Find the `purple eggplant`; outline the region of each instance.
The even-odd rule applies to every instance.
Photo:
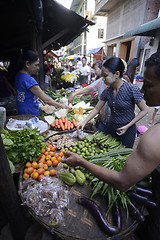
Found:
[[[129,198],[134,200],[138,203],[140,203],[147,207],[151,207],[154,208],[158,206],[158,204],[156,202],[152,201],[149,199],[136,193],[132,191],[128,191],[127,194],[129,197]]]
[[[131,202],[127,201],[127,204],[129,212],[135,219],[141,222],[144,221],[144,217],[140,212],[136,206],[130,201]]]
[[[115,204],[112,208],[113,223],[116,227],[117,226],[120,231],[121,231],[122,227],[122,215],[121,210],[119,204],[118,205],[116,208]]]
[[[153,194],[151,190],[147,189],[137,186],[136,187],[136,192],[141,195],[146,196],[152,196]]]
[[[79,198],[78,203],[79,203],[88,209],[91,213],[95,219],[100,228],[109,235],[111,235],[109,236],[115,235],[119,233],[120,229],[116,228],[118,227],[112,226],[108,223],[104,217],[102,212],[99,206],[93,201],[87,198],[83,197],[81,198]]]

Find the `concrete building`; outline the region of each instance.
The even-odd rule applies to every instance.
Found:
[[[88,30],[90,31],[86,31],[83,33],[72,42],[66,49],[68,55],[72,55],[74,54],[82,56],[87,56],[88,53],[91,49],[105,46],[104,42],[106,35],[106,30],[107,18],[102,16],[94,16],[95,4],[95,0],[73,0],[71,4],[71,10],[84,17],[88,16],[87,19],[92,21],[96,24],[90,27],[89,25]]]
[[[149,21],[157,18],[160,6],[160,0],[96,0],[95,15],[102,16],[107,16],[108,20],[107,21],[107,30],[105,42],[105,48],[106,54],[110,56],[114,55],[122,58],[127,61],[132,58],[138,57],[140,61],[144,63],[144,60],[150,56],[154,52],[159,48],[157,38],[155,41],[155,36],[158,36],[159,33],[157,31],[157,35],[153,34],[149,35],[143,35],[148,37],[144,37],[137,35],[132,34],[124,35],[129,31],[136,28]],[[141,70],[143,73],[143,66],[141,66]],[[158,23],[156,28],[160,27]],[[147,51],[148,48],[151,51]]]

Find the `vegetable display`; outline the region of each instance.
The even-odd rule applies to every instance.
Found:
[[[7,154],[8,159],[12,162],[15,163],[25,164],[27,161],[36,161],[36,157],[40,155],[41,154],[41,150],[44,146],[45,148],[45,143],[43,142],[45,137],[41,135],[39,131],[36,129],[25,128],[25,129],[18,131],[8,131],[4,129],[2,130],[1,134],[3,141]]]

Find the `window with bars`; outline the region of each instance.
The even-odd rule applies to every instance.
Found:
[[[98,38],[102,39],[103,37],[104,39],[104,29],[98,29]]]

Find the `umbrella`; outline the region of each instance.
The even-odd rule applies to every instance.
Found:
[[[72,60],[76,59],[81,56],[75,55],[70,55],[66,57],[67,59]]]

